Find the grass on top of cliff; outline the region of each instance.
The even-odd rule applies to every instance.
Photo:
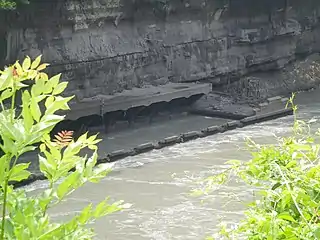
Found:
[[[320,239],[320,161],[319,157],[320,145],[316,137],[319,135],[319,129],[316,133],[312,133],[310,124],[314,121],[306,122],[296,119],[297,108],[293,103],[293,97],[288,101],[293,107],[295,115],[292,136],[288,137],[279,137],[276,144],[268,145],[260,145],[249,139],[247,143],[253,157],[248,161],[228,161],[226,164],[230,166],[226,172],[210,177],[205,180],[205,191],[200,190],[196,190],[196,193],[205,193],[222,184],[227,184],[229,180],[234,179],[240,180],[254,189],[259,189],[255,191],[257,198],[249,204],[246,210],[244,219],[233,227],[222,222],[220,232],[213,236],[207,240],[218,239],[276,240],[281,239],[302,240],[300,239],[309,240]]]

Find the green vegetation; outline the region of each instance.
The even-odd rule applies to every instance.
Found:
[[[0,0],[0,9],[3,8],[1,9],[11,10],[16,8],[17,4],[22,3],[26,4],[30,2],[27,0]]]
[[[88,182],[96,183],[110,172],[110,165],[102,164],[96,167],[97,159],[97,148],[96,144],[100,141],[96,135],[89,137],[87,133],[81,136],[75,141],[72,137],[72,132],[62,131],[52,141],[50,138],[49,133],[57,123],[65,118],[55,113],[60,110],[69,110],[68,101],[73,97],[62,97],[61,94],[67,86],[67,82],[60,82],[60,74],[49,78],[43,71],[48,64],[40,64],[41,56],[32,61],[28,56],[21,65],[17,62],[0,73],[0,135],[2,140],[0,146],[3,153],[0,159],[0,240],[9,239],[20,240],[31,239],[78,239],[90,239],[94,234],[92,229],[87,228],[87,224],[101,217],[127,207],[120,202],[109,204],[107,199],[96,206],[89,205],[70,220],[63,222],[52,222],[47,212],[52,207],[58,204],[71,193]],[[23,181],[31,175],[28,169],[30,163],[19,163],[19,158],[22,154],[32,151],[38,148],[39,152],[38,157],[41,171],[48,179],[49,187],[38,195],[29,196],[24,189],[14,189],[11,183]],[[92,153],[90,157],[80,157],[79,152],[85,148]]]
[[[293,132],[291,137],[278,138],[278,143],[274,145],[260,145],[250,140],[247,142],[252,154],[252,158],[249,162],[235,161],[230,161],[226,163],[231,166],[227,171],[218,175],[210,177],[206,180],[206,188],[205,192],[212,190],[212,187],[221,184],[226,184],[230,179],[235,178],[242,181],[253,189],[256,189],[257,197],[249,206],[245,214],[245,218],[234,229],[224,224],[217,238],[211,237],[207,239],[238,239],[261,240],[278,240],[282,239],[299,240],[303,239],[308,240],[320,239],[320,168],[319,155],[320,147],[313,135],[319,133],[312,133],[310,126],[311,122],[307,123],[299,120],[295,117]],[[297,107],[293,106],[296,116]],[[291,98],[289,103],[293,104],[293,98]]]

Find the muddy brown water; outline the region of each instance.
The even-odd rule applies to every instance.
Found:
[[[248,160],[250,155],[245,149],[245,138],[250,137],[260,143],[274,143],[275,135],[282,136],[290,134],[293,117],[286,117],[204,138],[124,159],[116,163],[113,172],[98,184],[88,184],[74,193],[61,205],[51,210],[52,217],[58,220],[65,219],[78,212],[89,203],[97,203],[107,196],[111,196],[111,200],[122,200],[133,204],[132,208],[103,218],[92,225],[98,234],[96,239],[127,240],[145,240],[149,239],[160,240],[176,239],[181,240],[193,240],[202,239],[216,231],[221,218],[231,223],[237,223],[242,217],[244,206],[240,200],[252,199],[253,191],[243,184],[232,183],[219,189],[201,199],[190,196],[188,192],[198,185],[198,181],[225,168],[225,161],[232,159]],[[320,118],[320,91],[306,93],[300,94],[297,100],[300,108],[299,115],[302,119]],[[42,180],[26,187],[30,192],[35,193],[47,187],[47,183]],[[316,127],[320,125],[315,122]]]

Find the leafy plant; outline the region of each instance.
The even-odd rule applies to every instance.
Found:
[[[27,4],[30,2],[27,0],[0,0],[0,9],[12,10],[16,8],[18,3]]]
[[[212,190],[212,187],[227,183],[233,177],[239,179],[256,190],[257,198],[250,204],[245,214],[245,219],[239,223],[235,229],[223,225],[217,239],[234,239],[269,240],[287,239],[298,240],[303,239],[308,240],[320,239],[320,171],[319,156],[320,146],[316,141],[311,130],[310,125],[313,120],[307,123],[297,119],[296,114],[297,108],[293,103],[293,96],[289,102],[293,107],[295,114],[294,127],[292,136],[288,137],[278,138],[277,145],[260,145],[249,139],[248,144],[252,154],[252,159],[249,161],[230,161],[226,163],[231,166],[227,171],[217,175],[209,177],[206,181],[206,185],[205,193]],[[213,236],[207,239],[215,239]],[[202,192],[198,190],[196,193]]]
[[[67,82],[60,82],[60,74],[50,78],[43,71],[49,64],[41,64],[41,55],[33,61],[28,57],[23,61],[22,65],[18,62],[0,72],[0,134],[2,141],[0,145],[3,154],[0,158],[0,207],[1,211],[0,228],[0,239],[15,239],[19,240],[32,239],[90,239],[94,234],[93,230],[86,227],[88,223],[108,214],[118,211],[124,207],[129,207],[121,202],[109,204],[107,199],[96,206],[90,204],[77,215],[67,222],[52,222],[47,212],[49,208],[58,204],[75,190],[88,182],[96,183],[110,172],[110,165],[104,164],[95,167],[97,160],[97,148],[96,144],[100,141],[96,135],[89,137],[87,133],[81,136],[75,141],[72,137],[72,132],[64,131],[56,135],[54,140],[50,139],[49,133],[58,122],[65,118],[55,113],[59,110],[69,110],[68,103],[72,98],[60,96],[67,86]],[[38,195],[28,197],[24,189],[14,189],[10,183],[27,179],[31,174],[28,169],[30,163],[19,163],[19,158],[22,154],[35,150],[39,145],[39,162],[41,172],[47,177],[50,187]],[[88,149],[92,151],[92,156],[80,156],[79,152],[83,149]]]

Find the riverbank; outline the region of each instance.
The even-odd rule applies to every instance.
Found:
[[[99,135],[102,140],[98,145],[99,149],[98,153],[99,157],[98,163],[113,162],[128,157],[174,145],[200,138],[233,130],[257,123],[293,114],[291,109],[285,109],[287,98],[283,97],[275,97],[269,99],[265,102],[261,103],[256,111],[256,115],[244,118],[241,120],[233,120],[229,119],[194,115],[186,113],[181,113],[171,117],[170,120],[166,119],[159,119],[150,125],[141,124],[131,129],[113,132],[106,134],[102,132]],[[30,167],[32,174],[28,180],[15,184],[17,187],[26,185],[38,180],[44,180],[45,178],[39,170],[38,160],[35,153],[28,153],[21,158],[20,162],[31,162]],[[94,131],[99,131],[99,129],[94,129]]]

